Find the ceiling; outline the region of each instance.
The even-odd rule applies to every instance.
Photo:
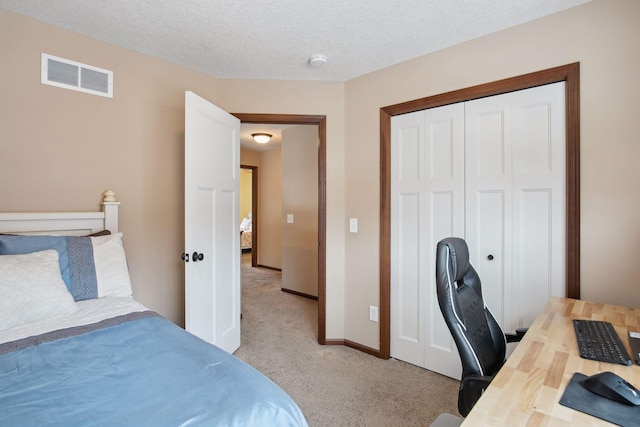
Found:
[[[193,69],[220,79],[266,79],[344,81],[444,48],[585,3],[589,0],[289,0],[0,0],[0,7],[82,34]],[[309,65],[309,58],[316,54],[326,55],[327,64],[315,69]]]

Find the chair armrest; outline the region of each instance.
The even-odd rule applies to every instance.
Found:
[[[516,342],[520,342],[523,337],[528,330],[528,328],[517,328],[515,332],[515,334],[505,334],[505,336],[507,343]]]

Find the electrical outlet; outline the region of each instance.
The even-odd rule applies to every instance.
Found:
[[[287,223],[291,224],[294,223],[294,214],[287,214]]]
[[[369,313],[370,321],[377,322],[378,322],[378,307],[372,306],[370,306],[369,309]]]

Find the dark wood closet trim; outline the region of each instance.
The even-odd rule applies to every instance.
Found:
[[[258,166],[241,165],[240,169],[247,169],[251,170],[252,176],[252,243],[251,248],[252,252],[251,259],[252,268],[258,266],[258,226],[259,222],[258,199]]]
[[[390,358],[390,191],[391,187],[390,176],[391,117],[402,114],[515,91],[558,82],[565,81],[566,127],[566,242],[567,246],[566,259],[566,295],[571,298],[580,299],[580,107],[579,94],[580,90],[579,71],[579,62],[565,65],[515,77],[384,107],[380,109],[380,292],[380,358]]]
[[[262,114],[231,113],[236,117],[240,119],[242,123],[277,124],[308,125],[317,125],[319,142],[318,151],[318,338],[319,344],[326,345],[326,115]]]

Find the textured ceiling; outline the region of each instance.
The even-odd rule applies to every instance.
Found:
[[[345,81],[416,57],[572,7],[591,0],[267,0],[0,0],[0,7],[88,36],[181,65],[218,78]],[[321,68],[309,67],[309,57],[315,54],[326,55],[328,62]]]

